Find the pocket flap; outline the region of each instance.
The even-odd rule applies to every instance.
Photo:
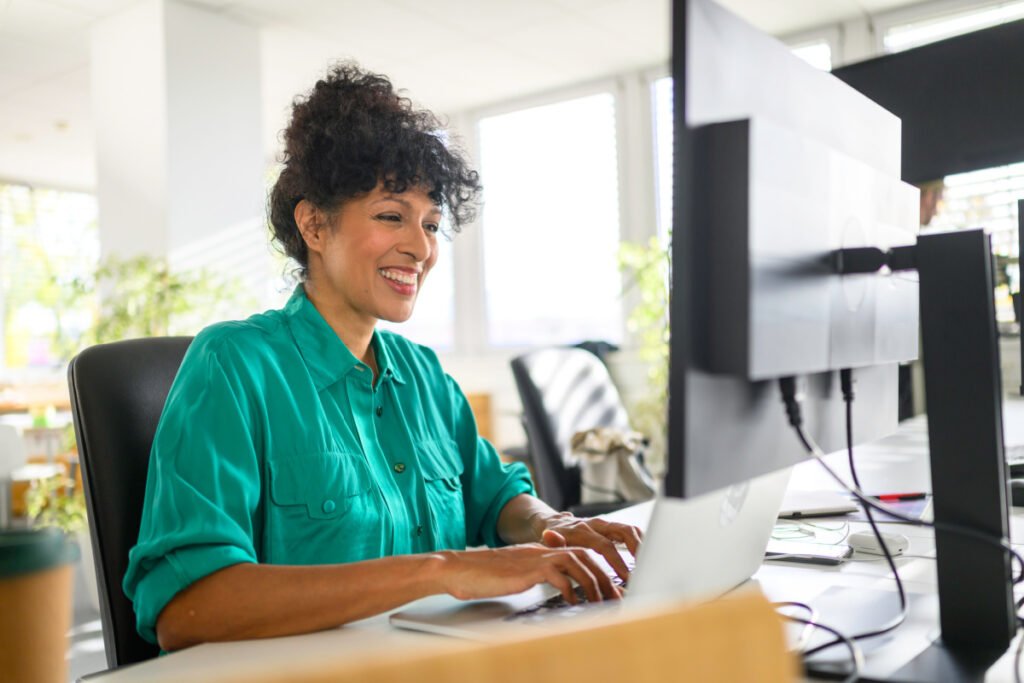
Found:
[[[368,491],[370,487],[369,472],[360,454],[343,452],[325,452],[312,455],[269,461],[270,492],[273,502],[279,505],[306,505],[310,516],[316,518],[332,518],[340,515],[348,509],[352,498]]]
[[[464,465],[455,442],[451,440],[444,440],[440,441],[427,441],[416,444],[416,451],[425,481],[445,480],[456,484],[464,471]]]

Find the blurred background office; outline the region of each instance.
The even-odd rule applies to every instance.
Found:
[[[416,102],[444,115],[482,173],[486,205],[477,222],[441,248],[441,256],[410,322],[390,327],[437,350],[448,370],[474,398],[481,429],[503,450],[523,444],[520,402],[508,361],[531,348],[599,340],[619,349],[605,357],[636,427],[656,433],[664,387],[664,255],[671,228],[671,95],[668,0],[296,0],[0,0],[0,422],[16,431],[21,445],[0,453],[6,524],[25,518],[29,480],[58,470],[75,477],[65,372],[67,361],[86,344],[133,336],[193,333],[207,323],[281,305],[294,284],[286,262],[269,248],[263,205],[274,178],[292,98],[310,87],[331,61],[348,57],[388,76]],[[1024,18],[1024,1],[956,0],[721,0],[722,4],[789,45],[796,55],[825,70]],[[927,184],[928,228],[988,227],[994,235],[998,281],[995,291],[1009,388],[1019,383],[1018,300],[1017,200],[1024,197],[1024,157],[1019,162],[933,179]],[[79,576],[71,675],[104,668],[88,576]]]

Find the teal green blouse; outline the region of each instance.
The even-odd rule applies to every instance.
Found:
[[[139,539],[130,556],[123,589],[134,604],[140,635],[154,643],[156,617],[175,594],[199,579],[225,567],[242,562],[299,565],[351,562],[393,555],[503,543],[495,531],[499,513],[512,496],[533,491],[525,466],[502,464],[494,448],[479,435],[466,398],[430,350],[389,332],[376,331],[372,341],[380,377],[374,386],[372,371],[351,354],[298,286],[285,308],[209,327],[196,336],[175,379],[153,441]]]

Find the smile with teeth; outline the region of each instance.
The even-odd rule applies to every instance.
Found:
[[[417,275],[412,273],[407,273],[395,270],[387,269],[379,269],[379,273],[386,278],[405,285],[415,285],[417,282]]]

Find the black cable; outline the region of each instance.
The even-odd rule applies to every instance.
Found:
[[[885,544],[870,507],[865,507],[864,512],[870,526],[883,552],[885,558],[894,577],[899,597],[900,611],[889,623],[878,628],[850,636],[855,640],[862,640],[886,634],[894,630],[904,623],[909,611],[909,602],[900,576],[891,553]],[[851,475],[857,489],[862,489],[855,467],[853,444],[852,408],[854,395],[851,369],[842,369],[840,373],[841,386],[845,405],[847,452]],[[807,656],[836,645],[838,641],[832,641],[811,649],[804,654]]]
[[[844,679],[844,683],[853,683],[858,680],[861,671],[864,665],[863,655],[858,645],[853,639],[846,636],[838,630],[834,628],[821,623],[799,617],[786,615],[781,615],[786,619],[795,622],[815,627],[830,633],[836,637],[836,641],[830,641],[837,644],[842,642],[851,653],[852,670],[850,674]],[[807,651],[802,654],[808,656]]]
[[[788,607],[794,607],[805,610],[808,614],[807,620],[811,623],[805,624],[804,628],[798,642],[797,648],[802,650],[804,643],[809,639],[810,635],[816,627],[817,617],[817,611],[810,605],[806,603],[795,601],[772,602],[772,607],[775,608],[781,617],[787,619],[791,616],[784,613],[780,609]]]
[[[1013,586],[1024,581],[1024,557],[1010,545],[1006,539],[994,537],[965,526],[931,522],[908,516],[870,499],[861,489],[851,460],[851,471],[855,484],[851,485],[844,481],[829,465],[824,459],[825,454],[806,434],[802,427],[802,418],[795,378],[789,377],[778,380],[789,421],[807,452],[822,465],[832,478],[853,495],[863,508],[870,521],[870,510],[878,511],[905,522],[948,533],[952,533],[997,546],[1012,556],[1018,563],[1020,571],[1013,580]],[[847,644],[854,641],[842,634],[836,633],[836,639],[802,653],[806,657],[839,644]],[[1021,683],[1019,666],[1024,648],[1024,638],[1020,639],[1015,655],[1014,674],[1016,683]],[[848,443],[852,445],[852,411],[847,403]],[[900,623],[905,617],[905,612],[901,607]],[[889,550],[880,542],[887,555]],[[852,398],[852,385],[848,388]]]
[[[1014,586],[1024,581],[1024,557],[1004,539],[960,525],[930,522],[904,514],[872,499],[858,487],[845,482],[839,474],[824,460],[825,454],[803,431],[799,403],[795,389],[795,379],[790,377],[779,380],[791,425],[810,456],[819,462],[832,478],[851,494],[862,505],[904,522],[948,533],[952,533],[996,546],[1012,556],[1017,562],[1020,569],[1018,574],[1013,580]]]

